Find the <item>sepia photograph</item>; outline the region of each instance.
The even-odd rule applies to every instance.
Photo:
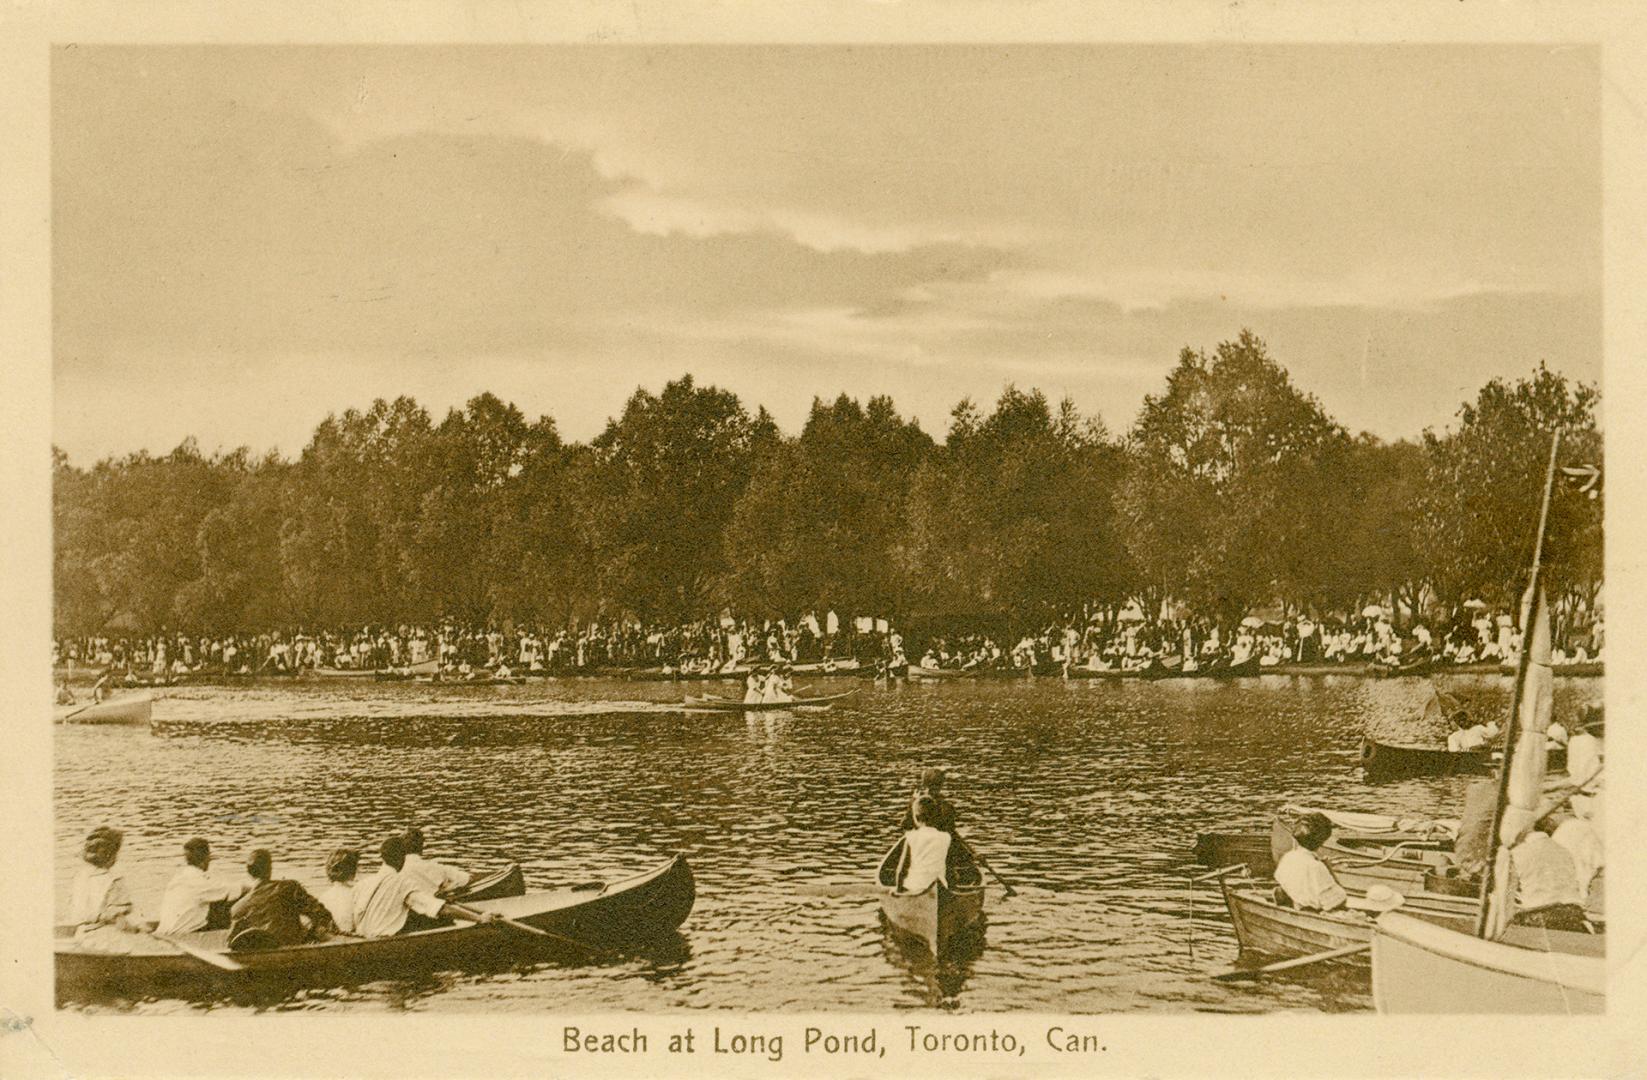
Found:
[[[301,1017],[535,1020],[546,1070],[597,1061],[646,1071],[989,1068],[1003,1075],[1114,1064],[1109,1018],[1426,1018],[1433,1031],[1509,1016],[1551,1027],[1610,1012],[1608,926],[1605,691],[1611,674],[1604,434],[1635,417],[1608,414],[1603,46],[1504,42],[135,43],[53,40],[49,45],[49,559],[51,734],[38,781],[50,808],[50,1009],[63,1018],[298,1024]]]

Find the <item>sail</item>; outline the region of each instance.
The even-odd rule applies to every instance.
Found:
[[[1514,718],[1515,730],[1505,734],[1512,747],[1505,792],[1506,802],[1500,822],[1495,857],[1492,894],[1489,900],[1486,937],[1496,938],[1513,917],[1511,898],[1510,850],[1534,823],[1541,798],[1547,758],[1546,733],[1551,721],[1553,684],[1551,665],[1551,633],[1548,607],[1541,587],[1523,598],[1522,610],[1523,644],[1528,660],[1519,693],[1518,715]]]

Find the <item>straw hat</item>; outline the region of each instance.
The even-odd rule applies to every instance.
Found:
[[[1392,910],[1403,905],[1405,897],[1388,886],[1376,885],[1368,889],[1364,897],[1351,898],[1347,903],[1348,907],[1359,910],[1380,913]]]

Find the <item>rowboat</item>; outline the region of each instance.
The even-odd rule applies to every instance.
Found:
[[[924,943],[934,957],[941,957],[956,943],[963,940],[979,926],[983,916],[985,889],[980,871],[965,847],[957,843],[951,845],[947,874],[954,886],[934,882],[921,892],[909,893],[897,888],[896,874],[905,843],[901,838],[886,855],[877,872],[882,911],[892,929],[908,938]]]
[[[1500,756],[1499,750],[1488,748],[1466,751],[1449,751],[1444,747],[1392,744],[1363,737],[1360,753],[1363,776],[1368,783],[1424,776],[1492,775],[1496,770]],[[1557,746],[1549,750],[1548,769],[1553,770],[1565,769],[1566,750]]]
[[[1552,665],[1551,669],[1553,677],[1598,677],[1604,675],[1604,661],[1588,661],[1580,663],[1572,663]],[[1503,664],[1498,669],[1501,673],[1513,676],[1515,672],[1515,664]]]
[[[1370,664],[1368,674],[1376,678],[1422,677],[1431,674],[1435,667],[1433,661],[1425,659],[1400,663],[1392,663],[1375,660]]]
[[[1382,1014],[1599,1014],[1605,1011],[1606,983],[1605,937],[1511,926],[1502,940],[1490,941],[1473,936],[1473,927],[1457,930],[1391,911],[1379,917],[1371,938],[1372,986],[1375,1008]]]
[[[464,687],[483,686],[524,685],[528,679],[524,674],[507,677],[488,677],[466,678],[460,677],[422,678],[415,680],[421,685]]]
[[[146,726],[151,722],[153,697],[147,693],[120,695],[95,704],[58,706],[54,711],[54,722],[114,725],[135,725]]]
[[[348,679],[371,678],[377,676],[378,672],[374,669],[316,667],[308,670],[304,673],[311,677],[329,679]]]
[[[461,923],[383,938],[367,939],[345,935],[298,946],[228,953],[226,930],[180,935],[176,939],[198,949],[229,954],[244,970],[227,972],[152,938],[131,935],[144,951],[129,953],[93,952],[75,942],[72,927],[56,927],[55,962],[59,998],[104,991],[132,994],[136,988],[185,992],[250,982],[286,990],[382,977],[403,977],[409,972],[452,970],[507,965],[526,956],[589,955],[588,951],[627,948],[666,938],[683,923],[695,902],[694,878],[684,856],[678,854],[664,865],[594,891],[566,888],[473,902],[475,907],[542,929],[571,942],[558,944],[505,925]]]
[[[826,706],[858,693],[856,689],[842,693],[808,698],[796,698],[788,701],[752,702],[715,697],[700,697],[688,696],[683,703],[688,709],[739,713],[783,710],[801,707],[815,707]]]
[[[1371,918],[1361,911],[1324,912],[1284,906],[1276,902],[1273,890],[1231,884],[1226,878],[1220,878],[1220,884],[1241,950],[1279,956],[1302,956],[1370,942],[1373,924]],[[1444,922],[1463,930],[1474,925],[1469,915],[1426,910],[1418,913],[1420,918]]]
[[[911,663],[908,668],[908,674],[911,679],[941,680],[965,678],[972,675],[973,671],[966,669],[936,668],[921,664]]]

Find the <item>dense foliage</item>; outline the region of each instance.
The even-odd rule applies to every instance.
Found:
[[[1540,367],[1522,382],[1490,381],[1448,430],[1411,443],[1350,436],[1247,332],[1209,352],[1188,349],[1124,437],[1037,392],[1008,387],[990,412],[961,401],[940,444],[886,399],[816,401],[800,434],[785,438],[763,409],[752,413],[732,393],[682,378],[656,394],[640,389],[589,445],[563,443],[551,417],[529,421],[516,407],[485,393],[438,422],[407,397],[325,418],[298,458],[201,453],[191,440],[161,458],[143,452],[82,468],[54,456],[56,615],[59,634],[186,627],[213,630],[454,620],[558,624],[605,614],[669,621],[730,608],[756,617],[817,610],[1037,622],[1084,610],[1182,601],[1228,617],[1262,605],[1342,611],[1372,600],[1455,611],[1471,597],[1499,604],[1513,596],[1528,560],[1550,434],[1563,432],[1562,464],[1600,464],[1599,393]],[[1556,594],[1593,603],[1602,582],[1602,501],[1563,486],[1552,510],[1548,565]]]

